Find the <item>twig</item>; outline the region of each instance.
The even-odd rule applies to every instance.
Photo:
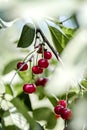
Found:
[[[40,33],[42,37],[44,42],[47,44],[54,54],[57,60],[64,66],[64,65],[59,55],[53,47],[45,36],[43,32],[42,33],[41,29],[37,28],[37,30],[36,31]]]

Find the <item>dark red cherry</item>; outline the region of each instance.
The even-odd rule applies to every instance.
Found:
[[[59,100],[58,104],[63,106],[65,109],[67,105],[66,100]]]
[[[61,117],[66,120],[70,120],[72,116],[72,111],[70,109],[66,108],[64,108],[61,114]]]
[[[48,51],[44,51],[44,58],[49,60],[50,59],[52,58],[52,53]]]
[[[64,107],[60,105],[56,105],[58,106],[55,106],[54,111],[56,114],[61,115],[63,111]]]
[[[17,68],[18,70],[21,66],[22,68],[20,70],[20,71],[24,71],[28,69],[28,65],[23,62],[18,62],[17,64]],[[22,65],[25,64],[24,66]],[[23,66],[24,67],[22,67],[22,66]]]
[[[49,63],[47,59],[40,59],[38,62],[38,66],[42,68],[47,68],[49,65]]]
[[[34,93],[36,91],[36,87],[35,84],[24,84],[23,89],[24,93],[29,94]]]
[[[38,78],[35,82],[36,86],[45,86],[48,80],[47,78]]]
[[[37,53],[42,54],[42,47],[40,47],[37,52]]]
[[[43,69],[41,67],[37,66],[33,66],[32,68],[32,72],[35,74],[39,74],[43,73]]]

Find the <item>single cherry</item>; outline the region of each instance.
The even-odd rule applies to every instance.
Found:
[[[42,54],[42,46],[38,49],[37,53]]]
[[[23,62],[18,62],[17,64],[17,68],[18,70],[21,66],[22,68],[20,70],[20,71],[24,71],[28,69],[28,65]],[[22,65],[25,64],[24,66]],[[23,66],[24,67],[22,67],[22,66]]]
[[[32,68],[32,72],[35,74],[39,74],[43,73],[43,69],[41,67],[37,66],[33,66]]]
[[[36,86],[45,86],[48,80],[47,78],[38,78],[35,82]]]
[[[40,59],[38,62],[38,66],[42,68],[47,68],[49,65],[49,63],[47,59]]]
[[[67,105],[66,100],[59,100],[58,104],[63,106],[65,109]]]
[[[72,111],[70,109],[66,108],[64,108],[61,114],[61,117],[66,120],[67,120],[71,119],[72,115]]]
[[[35,84],[24,84],[23,89],[24,93],[29,94],[34,93],[36,91],[36,87]]]
[[[61,105],[57,105],[56,107],[55,105],[54,111],[56,114],[61,115],[63,111],[64,107]]]
[[[52,58],[52,53],[48,51],[44,51],[44,58],[49,60],[50,59]]]

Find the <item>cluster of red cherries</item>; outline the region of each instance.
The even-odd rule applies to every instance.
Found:
[[[39,46],[37,53],[40,54],[44,55],[42,56],[44,57],[38,60],[38,64],[32,67],[32,73],[36,75],[38,74],[42,74],[44,70],[44,69],[48,68],[49,64],[49,63],[48,59],[49,61],[52,57],[52,53],[51,52],[46,50],[47,49],[42,48],[42,46]],[[28,83],[24,84],[23,89],[24,93],[29,94],[34,93],[36,90],[36,86],[45,86],[48,80],[45,76],[44,78],[40,78],[36,79],[35,83]],[[26,64],[23,62],[18,62],[17,65],[17,69],[19,69],[19,71],[26,71],[28,68],[28,64]]]
[[[68,107],[67,109],[67,105],[66,100],[59,100],[58,104],[56,104],[58,105],[54,107],[54,111],[56,115],[56,118],[59,118],[60,117],[65,120],[70,120],[72,116],[72,112]]]

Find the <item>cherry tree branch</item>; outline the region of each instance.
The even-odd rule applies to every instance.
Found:
[[[56,58],[62,65],[63,67],[64,65],[58,53],[53,47],[45,36],[41,29],[39,28],[37,28],[36,32],[40,33],[42,38],[43,38],[43,41],[47,44],[54,54]]]

